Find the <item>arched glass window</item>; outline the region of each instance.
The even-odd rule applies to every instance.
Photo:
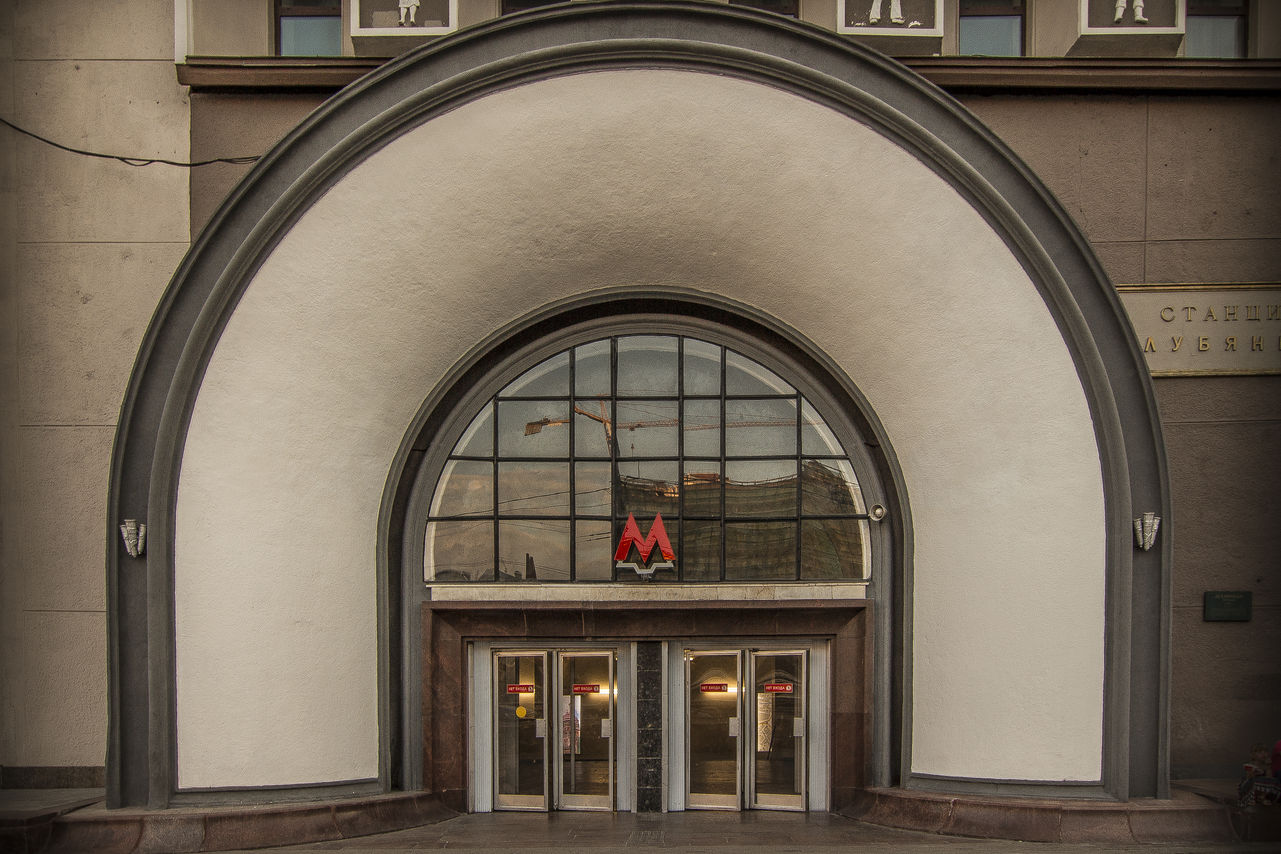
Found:
[[[588,341],[545,358],[513,380],[480,407],[449,453],[434,488],[425,527],[424,571],[427,582],[625,582],[645,579],[664,582],[864,580],[870,569],[868,517],[854,468],[835,431],[799,389],[761,363],[721,344],[682,335],[617,335]]]

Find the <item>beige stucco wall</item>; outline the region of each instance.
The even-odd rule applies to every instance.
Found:
[[[120,403],[146,325],[187,244],[187,170],[163,166],[139,167],[69,154],[4,130],[3,227],[0,313],[3,383],[0,486],[3,574],[0,578],[0,626],[3,632],[4,670],[0,672],[0,766],[103,766],[106,740],[106,645],[103,535],[110,450]],[[70,146],[113,153],[185,159],[188,151],[187,100],[173,73],[173,0],[142,0],[88,5],[67,0],[20,0],[0,5],[0,43],[11,56],[0,89],[0,108],[19,125]]]
[[[393,455],[424,396],[476,341],[551,300],[613,285],[693,287],[747,302],[804,332],[843,367],[869,397],[895,444],[909,487],[916,533],[913,769],[922,772],[1000,778],[1097,780],[1102,750],[1103,512],[1098,451],[1080,383],[1050,315],[1016,260],[968,204],[931,171],[859,123],[778,90],[716,76],[634,70],[559,78],[471,102],[391,143],[345,177],[294,226],[254,278],[219,341],[197,399],[183,453],[176,523],[179,778],[183,787],[311,782],[369,776],[377,771],[374,549],[379,501]]]

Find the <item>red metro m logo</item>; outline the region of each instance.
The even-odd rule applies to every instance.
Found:
[[[675,555],[664,527],[661,514],[656,514],[648,535],[643,539],[633,515],[629,514],[614,557],[618,569],[631,569],[643,578],[650,578],[658,568],[670,569],[674,567]],[[651,553],[657,545],[663,561],[647,565]],[[642,563],[628,562],[628,558],[633,546],[639,551]]]

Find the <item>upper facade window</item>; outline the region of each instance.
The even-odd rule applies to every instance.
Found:
[[[560,0],[502,0],[501,5],[501,13],[505,15],[523,11],[560,2]]]
[[[958,27],[958,53],[965,55],[997,56],[1004,57],[1024,55],[1025,5],[1023,0],[960,0]]]
[[[730,4],[753,8],[794,18],[799,16],[799,0],[730,0]]]
[[[1187,0],[1185,56],[1192,58],[1241,58],[1247,56],[1247,0]]]
[[[600,338],[559,352],[529,368],[481,406],[447,455],[435,484],[425,529],[424,575],[428,582],[635,581],[645,578],[672,582],[861,580],[870,568],[868,518],[855,470],[835,430],[803,393],[762,363],[718,343],[682,335],[619,335]]]
[[[342,54],[342,0],[275,0],[276,39],[277,51],[280,56],[337,56]]]

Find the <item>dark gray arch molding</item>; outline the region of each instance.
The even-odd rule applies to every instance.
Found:
[[[1029,169],[963,108],[895,62],[819,28],[752,10],[692,2],[571,3],[501,19],[457,33],[395,60],[332,98],[263,158],[216,212],[181,264],[149,326],[124,398],[113,452],[108,502],[107,557],[109,655],[108,803],[114,806],[167,806],[175,795],[172,523],[184,435],[205,366],[239,297],[269,250],[322,192],[373,151],[409,127],[482,94],[549,76],[612,67],[670,67],[738,76],[787,90],[838,110],[893,138],[962,192],[1003,237],[1035,281],[1073,355],[1094,419],[1103,465],[1108,544],[1103,791],[1117,798],[1166,796],[1170,537],[1163,536],[1158,551],[1136,553],[1131,545],[1130,518],[1147,509],[1170,519],[1169,486],[1151,382],[1111,285],[1078,230]],[[403,786],[398,649],[401,638],[397,582],[380,566],[382,757],[379,781],[354,781],[346,790]],[[892,675],[905,696],[893,722],[904,768],[910,768],[910,608],[896,613],[896,641],[905,650]],[[124,517],[146,519],[152,532],[146,558],[127,557],[114,526]],[[905,572],[901,602],[910,600],[910,579]],[[245,800],[266,800],[263,791],[248,791]]]
[[[428,597],[421,577],[422,529],[410,521],[423,517],[442,463],[456,439],[437,440],[452,418],[456,431],[466,426],[478,406],[528,363],[512,370],[509,363],[528,353],[540,358],[582,339],[618,332],[620,322],[645,330],[697,335],[704,334],[766,363],[799,388],[844,439],[862,440],[862,447],[847,445],[867,501],[887,507],[886,520],[872,527],[873,563],[867,594],[881,613],[896,614],[903,579],[910,577],[912,530],[907,486],[887,432],[855,382],[800,332],[745,304],[717,295],[684,288],[645,289],[611,288],[564,299],[499,329],[469,351],[423,402],[398,451],[383,494],[380,527],[379,560],[393,578],[400,571],[404,709],[402,763],[404,785],[411,789],[423,787],[421,702],[423,685],[412,676],[422,672],[421,607]],[[873,743],[866,776],[884,786],[900,778],[899,756],[889,748],[899,740],[892,710],[902,706],[902,684],[895,679],[904,655],[901,627],[889,619],[873,620],[875,634]],[[506,364],[509,374],[500,378],[493,372]]]

